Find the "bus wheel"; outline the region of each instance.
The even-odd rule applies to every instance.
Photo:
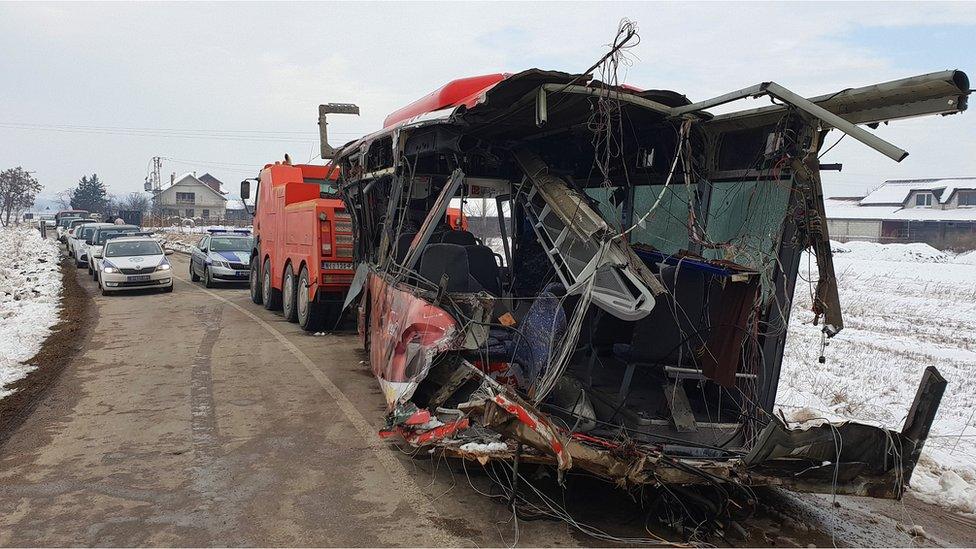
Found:
[[[307,266],[303,266],[298,277],[296,306],[298,323],[303,330],[312,332],[319,331],[323,325],[324,316],[323,306],[315,302],[310,299],[308,290],[309,284],[309,276]]]
[[[298,318],[296,308],[296,277],[290,262],[284,273],[282,295],[282,309],[284,318],[290,322],[296,322]]]

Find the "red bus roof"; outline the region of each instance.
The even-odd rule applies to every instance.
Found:
[[[413,102],[402,108],[395,111],[386,117],[383,127],[386,128],[422,114],[460,105],[473,106],[483,93],[511,75],[510,73],[496,73],[453,80],[440,88],[418,100]]]

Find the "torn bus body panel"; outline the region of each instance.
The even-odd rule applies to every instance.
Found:
[[[784,424],[773,412],[800,253],[812,249],[822,270],[814,306],[829,338],[844,327],[824,216],[818,158],[826,132],[835,127],[897,157],[897,150],[851,125],[930,114],[951,114],[965,110],[969,82],[961,72],[937,73],[806,100],[771,82],[755,89],[786,102],[781,106],[713,116],[702,109],[748,95],[738,92],[697,104],[674,92],[608,86],[585,75],[531,70],[454,82],[389,117],[384,129],[340,148],[334,159],[342,168],[342,192],[356,229],[356,258],[367,272],[359,307],[361,329],[390,410],[390,429],[415,444],[434,446],[451,455],[482,460],[518,458],[554,466],[559,471],[581,469],[625,486],[722,483],[783,486],[796,490],[898,498],[903,493],[941,397],[938,372],[927,372],[903,433],[855,422],[794,427]],[[447,208],[463,209],[462,223],[449,222]]]
[[[396,287],[375,273],[370,273],[367,285],[369,289],[369,359],[374,374],[378,380],[390,410],[403,403],[412,396],[418,382],[424,378],[436,354],[453,348],[460,337],[457,322],[450,314],[408,291]]]

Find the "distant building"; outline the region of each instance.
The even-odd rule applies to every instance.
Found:
[[[188,173],[178,177],[172,176],[171,183],[153,196],[153,209],[164,217],[176,217],[198,219],[208,222],[218,222],[225,219],[227,199],[221,189],[221,182],[209,174],[205,174],[199,177],[192,173]]]
[[[976,178],[944,178],[937,179],[889,180],[864,197],[832,197],[825,201],[826,213],[830,237],[839,241],[860,240],[879,242],[924,242],[938,248],[976,249]]]
[[[226,215],[225,220],[228,222],[251,224],[252,216],[246,209],[243,201],[239,199],[228,199],[226,205]]]

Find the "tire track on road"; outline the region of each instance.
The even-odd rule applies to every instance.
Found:
[[[340,410],[353,426],[374,455],[390,476],[393,483],[391,489],[418,514],[418,519],[431,534],[428,545],[460,546],[463,540],[449,534],[433,523],[432,518],[441,516],[429,499],[419,490],[408,472],[399,460],[379,438],[375,430],[349,399],[324,371],[319,368],[314,362],[282,333],[267,322],[245,308],[215,293],[174,274],[174,278],[182,282],[194,290],[201,292],[233,308],[255,322],[267,331],[290,352],[318,383],[336,402]]]
[[[208,311],[209,307],[201,306],[197,308],[196,314],[203,320],[204,328],[203,338],[196,353],[190,375],[191,425],[193,456],[192,482],[195,490],[201,499],[201,508],[197,510],[212,536],[218,535],[213,513],[220,486],[224,484],[223,479],[218,478],[218,471],[216,465],[219,453],[219,433],[214,404],[212,368],[212,352],[220,336],[223,307],[219,305]],[[222,545],[227,542],[216,538],[216,545]]]

